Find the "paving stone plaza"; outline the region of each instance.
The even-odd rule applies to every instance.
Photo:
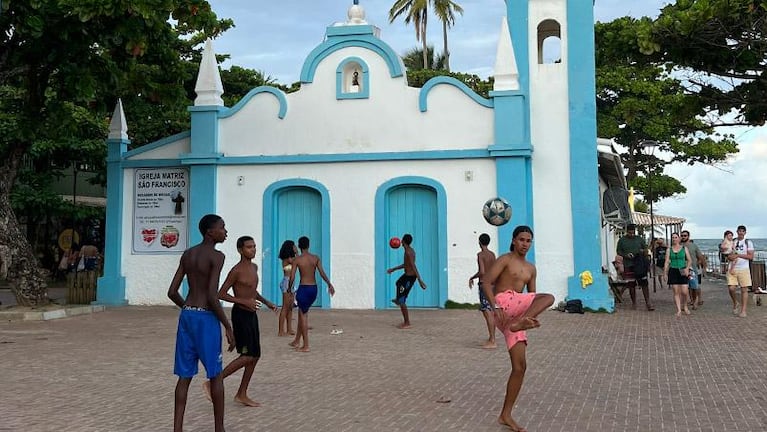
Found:
[[[531,431],[767,431],[767,306],[750,307],[747,319],[733,317],[723,284],[710,279],[704,285],[704,305],[691,316],[675,319],[670,291],[659,288],[655,296],[656,312],[619,305],[615,314],[572,315],[549,310],[541,316],[542,327],[529,333],[527,377],[514,412],[517,421]],[[232,401],[241,373],[226,379],[226,431],[507,431],[496,423],[510,366],[506,348],[482,350],[484,323],[476,310],[412,310],[413,329],[402,331],[394,327],[402,319],[398,311],[311,310],[310,353],[294,353],[288,346],[289,339],[276,337],[277,315],[267,310],[260,311],[263,355],[250,386],[250,395],[263,406],[249,409]],[[171,429],[175,378],[172,374],[177,309],[169,307],[123,307],[87,315],[48,321],[5,321],[0,324],[0,431],[158,431]],[[202,394],[200,374],[191,386],[185,424],[187,431],[212,431],[212,407]],[[343,329],[343,334],[331,335],[333,329]],[[236,355],[225,353],[225,363]]]

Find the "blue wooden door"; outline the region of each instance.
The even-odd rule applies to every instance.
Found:
[[[276,202],[274,207],[276,212],[274,220],[277,226],[273,230],[275,237],[272,244],[273,256],[272,269],[277,285],[282,279],[283,273],[279,256],[280,247],[285,240],[293,240],[297,246],[299,237],[304,236],[310,238],[310,246],[309,251],[317,255],[322,259],[323,265],[327,272],[327,265],[321,253],[323,241],[322,234],[322,199],[320,193],[309,187],[289,187],[279,191],[276,195]],[[324,283],[317,273],[317,278],[319,293],[315,306],[320,305],[321,293],[325,293]],[[281,294],[278,288],[274,298],[269,300],[277,300],[278,304],[282,303]],[[297,273],[294,286],[297,290],[299,281]]]
[[[407,301],[408,307],[439,307],[439,269],[438,258],[439,248],[437,198],[436,191],[430,187],[418,185],[406,185],[393,188],[387,193],[386,206],[386,238],[397,237],[401,238],[404,234],[409,233],[414,237],[411,246],[416,250],[416,265],[421,276],[427,286],[427,290],[422,290],[417,282],[412,289]],[[402,264],[405,250],[401,247],[397,249],[387,248],[387,257],[386,269]],[[390,291],[390,298],[394,298],[395,282],[404,272],[398,271],[387,276],[386,289]],[[391,303],[389,307],[397,307]]]

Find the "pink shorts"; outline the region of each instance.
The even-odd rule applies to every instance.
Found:
[[[511,320],[515,320],[521,317],[529,308],[535,297],[536,293],[520,293],[510,290],[495,295],[495,300],[496,304]],[[504,335],[508,349],[511,349],[516,343],[521,342],[527,343],[526,331],[513,332],[507,329],[500,329]]]

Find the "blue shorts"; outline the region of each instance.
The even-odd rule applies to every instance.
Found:
[[[296,301],[297,305],[302,312],[306,314],[311,306],[316,300],[318,292],[317,285],[299,285],[298,289],[296,292]]]
[[[691,269],[689,273],[689,277],[688,288],[692,290],[696,290],[700,289],[699,284],[698,276],[695,270]]]
[[[483,290],[482,291],[483,283],[479,281],[478,285],[479,299],[480,303],[479,310],[482,311],[492,311],[492,308],[489,301],[486,296]]]
[[[182,309],[178,323],[175,356],[174,374],[182,378],[191,378],[198,373],[198,359],[206,369],[208,379],[212,379],[220,374],[223,368],[222,341],[220,322],[212,311]]]

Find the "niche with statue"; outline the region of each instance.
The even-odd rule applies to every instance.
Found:
[[[337,69],[337,99],[363,99],[369,97],[369,70],[367,64],[361,59],[356,57],[352,57],[346,59],[340,63]]]

